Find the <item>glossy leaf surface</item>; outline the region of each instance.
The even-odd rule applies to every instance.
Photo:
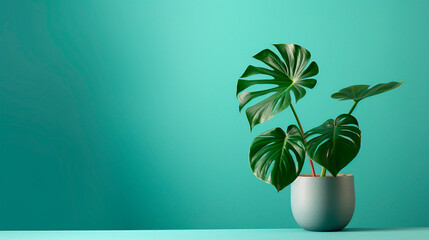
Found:
[[[339,92],[332,94],[331,98],[342,100],[355,100],[353,101],[358,102],[361,100],[365,98],[383,93],[389,91],[398,87],[402,84],[402,79],[401,82],[395,82],[383,83],[375,85],[355,85],[344,88],[339,91]]]
[[[237,93],[239,101],[239,110],[241,111],[243,107],[253,100],[260,97],[264,99],[246,109],[246,115],[251,129],[256,125],[268,120],[288,107],[291,103],[291,93],[292,91],[296,102],[300,99],[305,96],[306,92],[305,88],[313,88],[316,84],[317,80],[309,78],[315,76],[318,72],[318,67],[316,63],[312,62],[307,66],[311,56],[310,52],[301,46],[293,44],[274,44],[280,54],[282,59],[269,49],[265,49],[254,56],[254,58],[266,64],[270,68],[257,67],[249,65],[238,81],[237,86]],[[253,85],[258,86],[265,86],[264,90],[248,92],[242,92]],[[270,79],[247,80],[241,79],[254,75],[262,75]]]
[[[294,181],[298,176],[302,169],[305,158],[305,149],[303,136],[297,126],[291,124],[288,128],[286,133],[280,128],[271,129],[257,136],[252,143],[250,148],[249,157],[250,166],[255,176],[264,181],[275,186],[278,191],[279,191]]]
[[[307,153],[311,159],[327,169],[334,176],[355,158],[359,151],[361,142],[361,132],[357,120],[352,115],[346,114],[342,114],[334,120],[330,119],[321,125],[308,131],[306,134],[307,144],[306,143]]]

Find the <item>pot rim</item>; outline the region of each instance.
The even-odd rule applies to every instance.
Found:
[[[352,177],[355,175],[351,174],[339,174],[335,177]],[[303,175],[299,175],[298,177],[313,177],[312,174],[301,174]],[[315,174],[317,175],[313,178],[317,178],[321,176],[319,174]],[[325,175],[325,177],[333,177],[333,175],[332,175],[328,174],[330,175]]]

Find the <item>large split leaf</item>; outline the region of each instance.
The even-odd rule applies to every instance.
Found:
[[[278,191],[279,191],[294,181],[298,176],[302,169],[305,158],[305,148],[303,136],[297,126],[291,124],[288,128],[286,133],[280,128],[271,129],[257,136],[252,143],[250,148],[249,157],[250,166],[255,176],[264,181],[275,186]]]
[[[401,82],[395,82],[383,83],[375,85],[355,85],[344,88],[339,91],[339,92],[332,94],[331,98],[342,100],[352,100],[356,102],[358,102],[363,99],[372,96],[380,94],[389,91],[398,87],[403,83],[402,79]]]
[[[245,112],[249,122],[251,129],[258,124],[266,121],[285,109],[291,104],[291,92],[293,92],[296,102],[306,95],[306,91],[304,87],[312,89],[315,86],[317,81],[309,78],[318,74],[318,67],[316,63],[312,62],[307,66],[311,56],[310,52],[301,46],[293,44],[274,44],[281,55],[282,59],[269,49],[265,49],[254,56],[254,58],[266,64],[271,69],[249,65],[238,81],[237,88],[237,93],[239,101],[239,110],[241,111],[244,106],[256,98],[268,95],[265,99],[247,108]],[[266,87],[266,89],[252,92],[242,92],[252,85],[261,85]],[[247,80],[241,79],[254,75],[266,75],[271,79]]]
[[[307,153],[312,160],[320,164],[331,172],[333,176],[336,176],[340,170],[353,160],[358,153],[360,148],[361,138],[361,132],[359,128],[357,120],[352,115],[346,114],[342,114],[334,120],[330,119],[321,125],[308,131],[306,134],[307,144],[306,143]]]

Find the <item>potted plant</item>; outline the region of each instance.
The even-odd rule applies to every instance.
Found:
[[[246,105],[245,111],[251,130],[257,125],[267,121],[279,113],[289,108],[296,119],[297,125],[292,124],[287,127],[286,131],[278,127],[262,133],[255,137],[250,147],[249,158],[250,167],[256,177],[272,185],[279,191],[292,183],[291,192],[291,206],[294,217],[298,224],[305,229],[316,231],[335,231],[343,229],[352,218],[355,204],[353,175],[338,173],[354,159],[360,150],[361,140],[361,132],[357,120],[352,114],[359,102],[366,98],[397,88],[403,82],[392,82],[375,85],[356,85],[345,88],[336,93],[332,94],[332,98],[342,100],[352,100],[353,104],[349,112],[341,115],[305,132],[298,117],[295,107],[299,100],[305,96],[307,89],[313,89],[317,82],[313,77],[319,73],[318,65],[314,61],[308,64],[311,56],[310,52],[301,46],[293,44],[273,44],[281,56],[268,49],[264,49],[253,57],[267,65],[268,68],[249,65],[237,82],[237,94],[240,112]],[[312,175],[300,175],[307,154],[312,172]],[[322,166],[322,171],[320,175],[316,175],[314,170],[313,161]],[[265,85],[264,89],[245,92],[250,87],[254,88]],[[255,75],[266,77],[260,78],[248,78]],[[327,170],[333,175],[326,175]]]

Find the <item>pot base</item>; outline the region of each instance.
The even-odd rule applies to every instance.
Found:
[[[353,175],[339,175],[336,177],[329,176],[325,177],[313,177],[304,175],[300,176],[292,183],[291,190],[291,204],[293,216],[298,224],[306,230],[313,231],[339,231],[346,227],[352,218],[355,206],[355,202],[354,179]]]

